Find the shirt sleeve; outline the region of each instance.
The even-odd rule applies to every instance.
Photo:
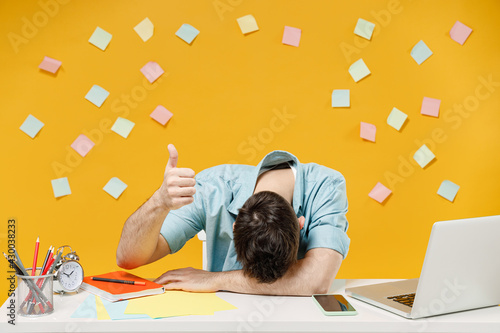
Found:
[[[169,212],[164,221],[161,228],[160,233],[166,240],[170,248],[172,254],[180,250],[188,240],[195,236],[197,233],[205,228],[204,208],[203,197],[203,188],[198,181],[195,186],[196,190],[196,194],[194,196],[194,202],[178,209]]]
[[[348,227],[348,223],[346,216],[348,205],[346,191],[345,177],[341,176],[331,180],[325,181],[320,187],[315,196],[313,211],[308,230],[308,238],[306,252],[311,249],[316,248],[329,248],[338,252],[345,258],[349,248],[350,240],[346,233]]]

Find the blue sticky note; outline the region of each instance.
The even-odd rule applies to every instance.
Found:
[[[101,107],[102,105],[109,95],[109,92],[97,85],[93,85],[93,86],[89,91],[85,97],[86,99],[98,107]]]
[[[92,35],[89,40],[90,43],[94,45],[100,49],[104,51],[106,49],[112,38],[112,35],[99,27],[97,27]]]
[[[120,196],[127,187],[128,185],[126,184],[116,177],[112,177],[104,187],[103,190],[107,192],[109,194],[116,199]]]
[[[441,184],[439,188],[437,194],[450,201],[451,202],[453,202],[456,195],[460,187],[460,186],[448,180],[444,180]]]
[[[30,114],[23,123],[20,127],[20,129],[33,139],[38,133],[44,125],[44,123],[39,120],[35,117]]]
[[[57,198],[63,196],[65,196],[71,194],[71,191],[67,177],[51,180],[54,196]]]
[[[192,26],[188,24],[183,24],[178,30],[176,33],[176,37],[177,36],[186,42],[186,43],[191,44],[192,42],[200,32],[197,29]]]
[[[338,90],[333,90],[332,95],[332,107],[350,107],[350,90],[346,89],[340,89]]]
[[[73,313],[70,318],[97,318],[96,304],[95,295],[89,295],[80,305]]]
[[[111,302],[101,298],[101,300],[109,316],[113,320],[136,319],[151,319],[151,317],[145,314],[125,314],[124,312],[128,304],[127,300],[116,302]]]
[[[433,54],[433,53],[421,39],[415,46],[414,46],[411,52],[411,55],[414,59],[419,65],[421,64]]]

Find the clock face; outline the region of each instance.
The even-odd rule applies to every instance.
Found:
[[[58,271],[58,280],[61,286],[64,290],[72,292],[77,290],[80,286],[83,280],[84,275],[82,266],[78,262],[74,261],[69,261],[62,264]]]

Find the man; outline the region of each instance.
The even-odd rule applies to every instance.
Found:
[[[242,165],[223,165],[210,168],[201,172],[195,177],[195,172],[189,168],[177,168],[178,154],[173,145],[168,145],[170,158],[166,167],[163,182],[158,190],[135,212],[125,222],[117,251],[117,264],[124,269],[132,269],[155,261],[167,255],[177,252],[186,242],[201,230],[205,230],[207,235],[208,271],[187,268],[169,271],[160,276],[155,282],[166,284],[164,288],[191,291],[212,291],[223,290],[243,293],[285,295],[308,295],[327,292],[348,250],[350,240],[346,234],[348,225],[345,215],[347,211],[347,197],[344,177],[338,172],[315,163],[301,164],[293,154],[282,151],[270,152],[257,167]]]

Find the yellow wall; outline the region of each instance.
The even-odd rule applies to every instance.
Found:
[[[339,273],[339,278],[401,278],[418,277],[432,223],[439,220],[499,214],[500,180],[500,68],[499,61],[500,1],[252,1],[248,0],[172,1],[42,1],[0,1],[1,186],[0,229],[2,251],[6,251],[7,219],[14,216],[18,222],[16,245],[25,263],[31,264],[35,238],[40,236],[42,253],[50,246],[71,245],[80,256],[87,275],[116,270],[115,251],[124,221],[160,184],[168,156],[167,143],[175,143],[180,154],[179,165],[199,171],[217,164],[232,162],[256,165],[269,150],[282,149],[292,152],[303,162],[316,162],[341,171],[347,180],[351,245],[350,252]],[[133,272],[146,277],[156,277],[168,269],[186,266],[201,267],[201,244],[195,239],[176,255]],[[69,144],[84,132],[97,144],[85,158],[77,159]],[[149,61],[157,61],[167,73],[152,87],[138,70]],[[457,19],[475,30],[463,46],[451,40],[448,33]],[[410,157],[425,142],[437,156],[437,160],[423,170]],[[114,36],[105,53],[87,42],[97,25]],[[97,108],[83,98],[94,83],[111,92],[103,107]],[[352,34],[358,17],[376,23],[373,41],[366,41]],[[137,123],[127,140],[108,130],[118,115]],[[349,65],[361,57],[373,74],[356,84],[347,72]],[[410,116],[407,125],[399,133],[384,122],[394,106]],[[435,54],[419,67],[410,56],[410,49],[422,39]],[[46,124],[34,140],[18,129],[30,113]],[[435,194],[441,182],[447,178],[461,186],[453,204]],[[423,96],[441,99],[440,118],[419,115]],[[101,189],[111,177],[118,177],[129,186],[117,201]],[[302,28],[300,47],[285,46],[281,42],[284,25]],[[382,206],[367,196],[377,181],[389,186],[394,192]],[[332,89],[351,89],[351,108],[331,108]],[[248,14],[254,15],[261,30],[246,36],[241,34],[235,19]],[[143,42],[132,28],[147,16],[155,25],[155,34],[149,41]],[[68,176],[72,194],[55,200],[50,180]],[[165,128],[148,117],[159,103],[175,114]],[[174,35],[184,22],[201,31],[191,46]],[[55,77],[37,69],[45,55],[62,61],[62,67]],[[361,120],[377,125],[376,143],[364,141],[358,135]],[[2,272],[0,300],[6,298],[6,282]],[[6,262],[1,259],[0,271],[6,272]],[[480,80],[492,80],[491,86],[485,87]],[[130,107],[123,101],[130,95]]]

